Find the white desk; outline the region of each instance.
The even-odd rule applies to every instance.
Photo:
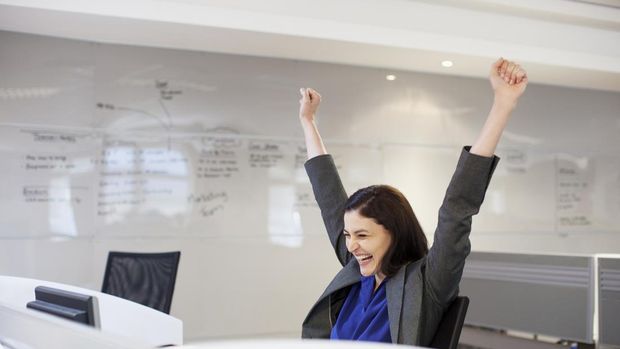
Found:
[[[61,342],[56,343],[45,340],[46,336],[59,332],[68,332],[68,336],[62,336],[71,341],[74,333],[76,338],[83,337],[87,339],[92,336],[95,345],[102,338],[115,343],[121,342],[132,343],[132,347],[154,347],[166,345],[183,345],[183,326],[180,320],[151,308],[120,298],[99,292],[68,285],[39,280],[4,276],[0,276],[0,305],[3,309],[0,313],[0,338],[6,337],[27,344],[31,343],[32,348],[86,348],[90,346],[63,346]],[[46,286],[96,297],[97,301],[95,306],[99,320],[97,328],[90,327],[79,324],[31,309],[26,308],[26,304],[35,299],[34,289],[38,286]],[[43,339],[35,338],[37,333],[44,333]]]
[[[208,341],[197,343],[192,343],[176,348],[189,349],[384,349],[407,348],[417,348],[422,349],[425,347],[409,346],[400,345],[396,347],[392,344],[376,343],[352,341],[309,340],[281,339],[257,339],[255,340],[240,340],[218,341]]]
[[[29,310],[24,312],[25,306],[20,308],[5,304],[0,304],[0,348],[23,349],[36,349],[40,348],[51,349],[83,348],[96,349],[128,349],[153,348],[146,343],[137,341],[130,338],[106,334],[92,327],[58,318],[44,313]]]

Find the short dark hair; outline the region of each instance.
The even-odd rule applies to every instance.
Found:
[[[388,185],[374,185],[358,190],[348,198],[345,208],[345,212],[356,211],[361,215],[374,220],[385,228],[391,235],[391,244],[382,260],[380,268],[382,273],[387,276],[393,276],[401,267],[409,262],[418,260],[428,254],[428,244],[427,239],[418,221],[410,204],[403,194],[397,189]]]

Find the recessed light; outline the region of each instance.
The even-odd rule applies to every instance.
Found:
[[[394,75],[389,74],[391,75],[386,75],[386,80],[391,81],[392,81],[396,80],[396,76]]]
[[[453,66],[453,62],[449,60],[445,60],[441,62],[441,65],[444,67],[448,68]]]

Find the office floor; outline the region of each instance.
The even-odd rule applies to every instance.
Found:
[[[462,331],[458,347],[460,349],[562,349],[588,349],[595,348],[595,344],[577,343],[562,341],[558,343],[546,338],[539,340],[533,340],[535,339],[508,335],[499,331],[477,328],[465,326]]]

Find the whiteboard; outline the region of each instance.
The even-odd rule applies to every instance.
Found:
[[[94,83],[96,46],[92,43],[64,40],[52,40],[48,38],[0,31],[0,68],[3,78],[0,84],[0,121],[5,122],[24,122],[30,124],[73,126],[92,126],[95,115],[92,113],[95,93]]]
[[[5,184],[2,188],[2,235],[9,237],[72,236],[124,237],[155,236],[202,236],[239,237],[264,236],[301,238],[306,234],[323,234],[316,204],[303,167],[306,157],[305,145],[299,140],[277,140],[235,135],[204,135],[176,136],[135,134],[111,135],[95,132],[3,126],[0,135],[9,146],[0,149]],[[354,188],[381,181],[381,168],[373,165],[381,162],[382,152],[378,149],[334,143],[330,148],[338,164],[344,183]]]
[[[483,80],[437,77],[420,74],[400,74],[397,83],[377,82],[382,70],[272,59],[87,43],[2,32],[1,72],[6,78],[0,90],[3,106],[0,111],[5,181],[11,184],[3,189],[0,235],[12,237],[55,236],[233,236],[321,234],[320,224],[309,222],[317,214],[303,168],[305,152],[296,114],[298,86],[315,85],[325,94],[318,123],[341,169],[348,191],[379,182],[391,183],[407,194],[426,232],[433,233],[438,209],[461,148],[474,138],[487,110],[488,87]],[[477,232],[516,234],[527,232],[559,234],[619,231],[618,156],[609,152],[593,152],[585,147],[560,149],[544,143],[535,124],[529,132],[521,116],[515,116],[515,126],[507,132],[497,154],[502,158],[474,227]],[[612,129],[617,121],[612,116],[598,118],[603,130]],[[577,115],[566,113],[557,116],[577,127]],[[533,100],[524,106],[531,109],[539,100]],[[25,61],[17,52],[29,52]],[[8,208],[19,207],[16,215]],[[556,128],[548,133],[555,138]]]
[[[323,235],[316,205],[303,166],[307,155],[302,140],[234,134],[192,134],[127,131],[121,134],[112,134],[95,129],[89,131],[54,128],[47,129],[9,126],[0,127],[0,133],[6,145],[0,151],[4,181],[0,220],[2,237],[68,236],[149,237],[200,236],[236,237],[249,236],[298,237],[309,234]],[[483,206],[474,226],[477,232],[510,232],[530,231],[565,234],[592,231],[619,231],[620,225],[615,214],[620,211],[618,185],[620,174],[620,160],[611,156],[580,156],[539,152],[534,150],[502,149],[497,154],[503,159],[494,176]],[[413,145],[328,143],[349,192],[374,183],[389,183],[401,189],[409,199],[426,232],[432,233],[436,224],[437,213],[460,152],[460,148]]]
[[[67,236],[90,235],[93,231],[93,209],[96,197],[94,184],[96,163],[96,156],[101,144],[99,139],[88,133],[72,131],[47,130],[37,128],[25,129],[1,126],[0,133],[3,143],[0,153],[4,161],[0,162],[0,170],[3,174],[2,179],[3,184],[0,190],[0,224],[2,235],[12,237],[41,237],[56,235]]]

